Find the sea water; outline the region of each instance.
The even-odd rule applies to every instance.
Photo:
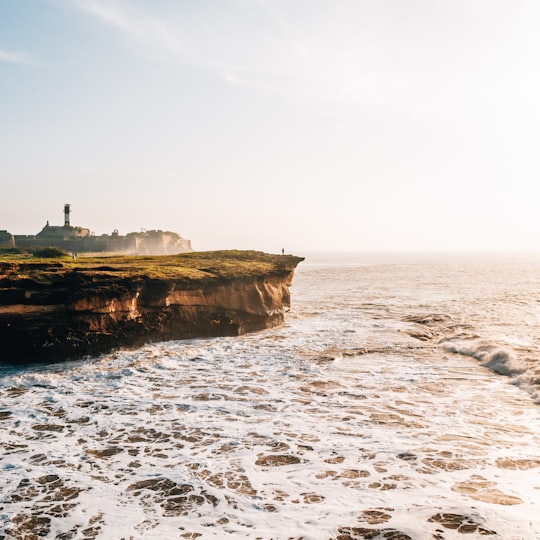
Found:
[[[310,256],[298,267],[292,288],[292,308],[282,327],[241,337],[166,342],[67,363],[21,368],[0,368],[0,539],[161,539],[184,538],[323,539],[374,538],[433,540],[491,538],[510,540],[539,540],[540,527],[540,258],[512,256],[332,256]]]

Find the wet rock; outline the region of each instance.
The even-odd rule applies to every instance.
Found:
[[[123,452],[123,449],[118,447],[110,447],[100,450],[87,450],[87,453],[91,455],[99,458],[104,459],[108,458]]]
[[[389,540],[413,540],[413,538],[403,532],[393,529],[374,529],[358,527],[343,527],[338,530],[339,534],[333,540],[359,540],[357,539],[372,540],[386,539]]]
[[[498,536],[498,534],[494,531],[484,528],[471,517],[453,513],[437,513],[427,520],[430,522],[440,523],[444,528],[455,530],[459,533],[465,534],[476,533],[483,536]]]
[[[261,466],[273,467],[278,466],[288,465],[301,463],[301,459],[297,456],[286,454],[280,455],[268,455],[259,457],[254,464]]]
[[[218,498],[202,489],[197,491],[195,487],[190,484],[179,484],[167,478],[151,478],[153,479],[142,480],[128,486],[127,491],[132,493],[135,497],[139,497],[143,503],[154,503],[159,505],[163,510],[164,516],[168,517],[173,516],[186,515],[196,508],[205,504],[218,505]]]

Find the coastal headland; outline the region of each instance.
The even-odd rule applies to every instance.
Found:
[[[216,336],[234,336],[279,325],[290,305],[290,287],[295,267],[304,259],[290,255],[274,255],[253,251],[231,251],[182,253],[177,255],[70,258],[44,258],[13,256],[0,258],[0,361],[5,363],[71,360],[120,348],[131,348],[154,341]]]
[[[157,230],[142,230],[138,232],[132,232],[122,236],[116,229],[110,234],[95,235],[89,228],[71,225],[71,204],[64,204],[64,226],[51,225],[47,222],[40,232],[34,235],[14,235],[6,230],[0,230],[0,249],[25,250],[41,248],[56,247],[67,252],[75,253],[106,253],[140,255],[162,255],[182,253],[193,251],[190,240],[185,239],[177,233],[169,231]]]

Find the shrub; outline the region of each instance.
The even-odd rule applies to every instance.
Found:
[[[56,247],[48,247],[44,248],[33,249],[33,253],[34,257],[47,258],[58,258],[70,255],[65,251],[60,248]]]

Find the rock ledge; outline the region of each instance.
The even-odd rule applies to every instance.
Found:
[[[0,261],[0,359],[3,363],[57,361],[101,353],[118,348],[132,348],[153,341],[215,336],[234,336],[279,325],[290,305],[290,287],[295,267],[304,258],[287,255],[280,256],[248,251],[222,251],[159,257],[126,257],[81,259],[76,261],[34,260],[13,259]]]

